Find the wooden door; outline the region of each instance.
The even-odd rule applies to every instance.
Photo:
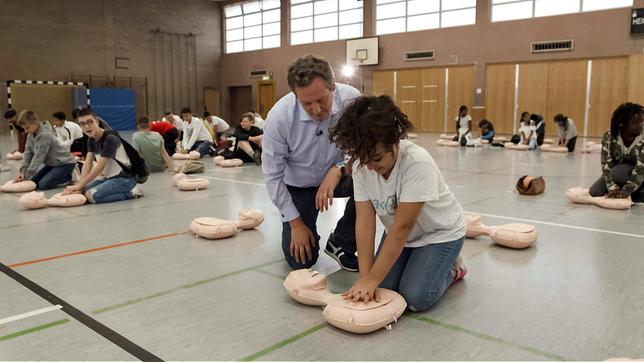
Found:
[[[252,86],[247,86],[229,87],[230,113],[230,118],[228,121],[229,125],[232,127],[239,125],[239,120],[241,115],[249,111],[253,107],[252,98]]]
[[[420,122],[419,131],[442,133],[444,128],[445,92],[445,68],[427,68],[421,70],[421,87],[420,92],[421,96],[420,115]]]
[[[455,129],[455,123],[454,121],[458,114],[458,111],[461,105],[467,105],[471,110],[473,101],[473,66],[460,66],[456,67],[448,67],[448,102],[447,125],[447,131],[450,132]],[[473,120],[473,125],[477,124],[479,120]]]
[[[219,116],[221,115],[220,110],[220,92],[218,89],[210,88],[204,88],[204,106],[205,110],[215,115]]]
[[[396,94],[397,96],[396,103],[407,116],[409,120],[413,123],[415,129],[422,130],[419,116],[420,112],[420,91],[420,70],[401,70],[396,72],[396,81],[397,85]]]
[[[259,81],[257,85],[257,95],[256,99],[257,101],[255,110],[265,119],[268,113],[275,103],[275,85],[273,80],[268,81]]]
[[[601,137],[610,127],[610,121],[612,113],[620,104],[625,102],[627,98],[628,88],[628,57],[621,57],[619,58],[612,58],[592,60],[592,65],[588,127],[587,133],[588,137]],[[580,134],[583,135],[583,127],[577,124]]]
[[[376,96],[382,95],[384,94],[388,95],[393,99],[395,98],[394,85],[394,75],[395,71],[388,70],[386,71],[373,71],[373,83],[372,87],[373,89],[372,94]]]
[[[644,104],[644,55],[634,55],[629,58],[628,96],[627,98],[629,102],[634,102],[640,104]]]
[[[519,65],[519,74],[518,95],[517,104],[518,104],[516,129],[518,132],[520,116],[522,112],[537,113],[546,116],[547,108],[549,63],[544,62],[538,63],[523,63]],[[552,125],[546,123],[546,133],[552,133],[552,130],[556,131]],[[549,120],[543,119],[547,122]]]
[[[569,61],[560,61],[550,62],[548,72],[547,110],[545,116],[546,126],[546,134],[553,136],[558,134],[557,128],[552,120],[555,115],[560,113],[572,119],[575,123],[579,134],[583,135],[583,130],[585,111],[587,75],[587,60],[573,60]]]
[[[485,91],[486,118],[493,123],[496,133],[501,134],[512,134],[515,115],[514,103],[515,93],[515,86],[516,64],[492,64],[486,66]]]

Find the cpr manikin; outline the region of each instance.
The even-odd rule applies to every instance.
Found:
[[[32,191],[21,196],[18,203],[25,209],[40,209],[48,206],[57,207],[71,207],[84,205],[87,201],[86,197],[82,194],[72,194],[64,195],[60,193],[53,195],[51,199],[46,199],[43,192]]]
[[[582,151],[582,153],[584,153],[601,154],[602,146],[602,144],[591,141],[590,141],[585,144],[585,145]]]
[[[328,290],[325,276],[309,269],[294,270],[288,275],[283,284],[291,298],[303,304],[315,306],[324,306],[323,314],[327,322],[336,327],[352,333],[370,333],[382,328],[389,329],[391,324],[396,322],[406,309],[407,303],[401,295],[388,289],[378,288],[377,293],[380,301],[360,302],[345,301],[340,294],[333,294]]]
[[[603,208],[621,210],[630,209],[632,202],[631,197],[623,198],[610,198],[603,196],[594,197],[590,195],[589,189],[580,187],[576,187],[567,190],[566,195],[571,202],[579,204],[593,204]]]
[[[237,229],[245,230],[249,230],[258,226],[263,222],[264,218],[263,214],[260,210],[248,208],[240,211],[236,222],[229,220],[220,219],[211,217],[201,217],[192,221],[190,225],[190,230],[198,236],[208,239],[216,240],[233,236],[237,233]]]
[[[196,160],[200,158],[201,154],[197,151],[192,151],[186,154],[180,153],[178,152],[173,154],[172,157],[175,160]]]
[[[226,159],[222,156],[216,156],[213,160],[214,164],[223,167],[238,167],[243,165],[243,160],[237,158],[231,159]]]
[[[444,139],[440,139],[436,141],[438,146],[455,147],[460,147],[460,143],[457,141],[448,140]]]
[[[544,145],[540,146],[541,151],[545,152],[562,153],[568,153],[569,151],[567,147],[554,146],[553,144],[546,144],[544,141]]]
[[[482,223],[480,215],[468,214],[466,218],[467,229],[466,234],[466,238],[475,238],[482,235],[487,235],[497,244],[511,248],[518,249],[523,249],[532,246],[537,239],[538,233],[536,229],[533,225],[518,223],[513,223],[496,226],[486,226]]]
[[[33,181],[27,180],[28,181],[15,182],[14,180],[10,180],[0,187],[0,191],[10,193],[14,193],[27,192],[35,190],[37,186]]]
[[[507,142],[503,144],[506,149],[511,149],[516,150],[525,151],[529,149],[529,145],[523,144],[515,144],[511,142]]]
[[[13,152],[15,153],[8,153],[6,156],[7,159],[10,160],[21,160],[23,159],[23,155],[21,152],[17,151]]]
[[[193,178],[189,177],[185,174],[181,173],[178,173],[173,176],[173,180],[174,184],[179,190],[186,191],[195,191],[202,190],[208,188],[209,184],[210,184],[209,180],[202,178]]]

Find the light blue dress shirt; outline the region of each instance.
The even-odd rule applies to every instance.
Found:
[[[295,94],[291,92],[283,97],[276,103],[267,116],[262,145],[262,169],[270,198],[280,211],[282,221],[287,222],[297,218],[300,214],[294,204],[286,185],[298,187],[316,187],[320,185],[328,170],[338,162],[343,160],[342,152],[333,144],[329,140],[329,128],[335,126],[343,111],[352,101],[361,94],[358,90],[348,85],[336,83],[333,93],[333,103],[331,112],[327,118],[320,122],[314,121],[305,111],[296,98]]]

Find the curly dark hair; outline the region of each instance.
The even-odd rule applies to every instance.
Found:
[[[495,132],[492,122],[486,119],[483,119],[479,122],[478,127],[480,128],[484,126],[487,126],[488,130]]]
[[[379,96],[361,96],[357,98],[347,107],[335,126],[330,131],[329,138],[331,142],[335,142],[338,147],[354,159],[359,160],[362,165],[366,164],[375,154],[377,144],[382,144],[387,151],[391,151],[394,145],[399,143],[413,127],[407,116],[397,107],[388,95]]]
[[[613,113],[611,119],[611,124],[610,133],[612,138],[617,138],[620,132],[621,126],[630,121],[634,117],[638,115],[644,118],[644,108],[642,105],[635,103],[628,102],[620,105]]]

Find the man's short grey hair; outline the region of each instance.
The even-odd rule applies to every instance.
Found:
[[[287,79],[290,88],[294,92],[296,87],[307,87],[313,82],[316,77],[320,78],[324,81],[326,88],[332,91],[335,89],[335,83],[334,74],[329,63],[323,58],[316,55],[310,54],[297,59],[289,66]]]

